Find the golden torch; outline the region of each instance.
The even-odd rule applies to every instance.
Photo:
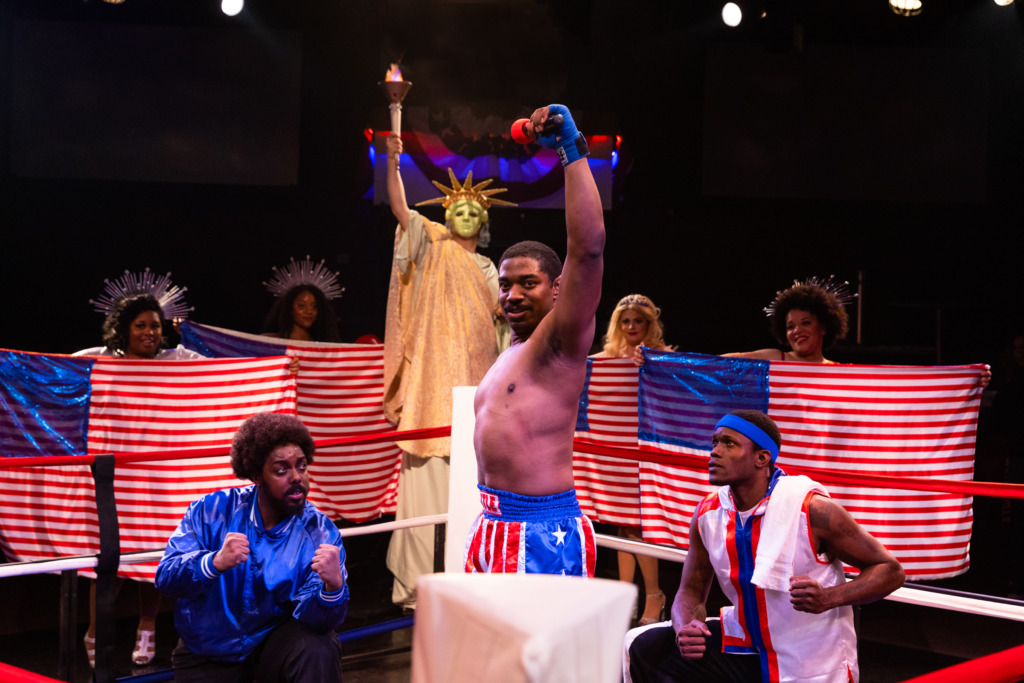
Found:
[[[401,114],[402,108],[401,104],[413,83],[403,80],[401,72],[397,64],[393,62],[386,73],[385,80],[378,83],[383,88],[389,103],[392,132],[401,135]]]

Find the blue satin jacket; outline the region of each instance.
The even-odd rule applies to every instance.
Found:
[[[156,587],[167,596],[176,597],[175,626],[186,647],[195,654],[222,661],[242,661],[273,629],[291,616],[318,632],[326,632],[339,626],[346,616],[349,596],[344,548],[337,527],[309,501],[301,514],[288,517],[271,530],[265,530],[258,507],[255,486],[216,491],[192,503],[169,542],[156,572]],[[339,546],[343,589],[325,593],[322,581],[310,565],[321,542]],[[247,535],[250,553],[248,560],[221,574],[213,567],[212,559],[229,531]]]

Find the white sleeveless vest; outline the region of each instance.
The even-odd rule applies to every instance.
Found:
[[[722,590],[733,605],[721,610],[724,653],[760,655],[763,681],[856,682],[859,678],[852,607],[845,606],[815,615],[793,609],[788,591],[762,589],[751,582],[766,510],[772,503],[772,490],[785,475],[773,479],[773,488],[751,513],[744,525],[740,524],[728,485],[705,498],[697,509],[699,532]],[[796,537],[792,538],[792,576],[809,576],[823,587],[830,587],[846,582],[841,561],[817,555],[812,546],[806,504],[812,494],[808,493],[783,509],[782,499],[771,514],[799,515]],[[812,492],[829,495],[820,485],[813,483]]]

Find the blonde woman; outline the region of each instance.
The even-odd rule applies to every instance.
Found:
[[[633,358],[638,365],[642,364],[641,346],[657,351],[675,350],[664,342],[660,311],[648,297],[637,293],[621,298],[612,314],[604,341],[603,350],[591,357],[598,358]],[[664,620],[667,597],[659,587],[658,558],[619,551],[618,556],[619,579],[633,583],[636,567],[639,563],[646,593],[644,610],[639,620],[640,625],[652,624]],[[619,531],[622,536],[636,540],[641,538],[640,527],[622,526]]]

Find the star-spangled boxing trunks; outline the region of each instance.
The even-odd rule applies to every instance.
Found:
[[[581,513],[574,489],[547,496],[533,497],[489,488],[478,484],[483,511],[476,519],[467,539],[464,567],[467,573],[542,573],[594,577],[596,548],[592,522]]]

